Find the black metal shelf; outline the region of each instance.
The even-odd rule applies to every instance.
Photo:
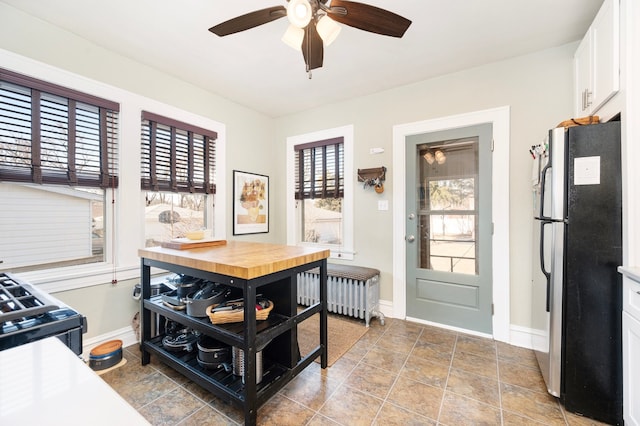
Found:
[[[154,338],[144,343],[144,347],[153,353],[157,354],[163,362],[175,369],[207,390],[226,401],[242,407],[245,401],[244,392],[244,384],[241,376],[237,376],[223,368],[213,370],[204,368],[197,362],[197,349],[190,351],[169,351],[164,348],[161,335]],[[262,362],[262,380],[257,386],[258,399],[281,380],[290,380],[291,372],[288,368],[263,357]]]
[[[164,305],[161,296],[155,296],[147,300],[144,300],[144,307],[162,316],[166,317],[205,334],[210,335],[214,334],[218,340],[230,345],[243,348],[245,344],[243,322],[213,325],[208,317],[200,318],[187,315],[184,311],[176,310],[170,308]],[[272,311],[266,320],[256,320],[256,337],[255,344],[257,348],[261,348],[265,346],[274,338],[290,329],[295,319],[276,313]],[[318,305],[316,311],[318,311],[322,308]]]
[[[325,300],[298,312],[296,283],[297,273],[317,266],[326,277],[326,259],[320,260],[250,279],[241,279],[142,257],[141,261],[142,293],[141,301],[142,365],[150,363],[150,354],[154,354],[163,362],[223,400],[244,408],[246,425],[256,425],[258,409],[319,356],[322,368],[326,368],[326,287],[320,291]],[[152,296],[150,289],[150,266],[210,279],[242,289],[245,306],[245,321],[225,324],[212,324],[208,317],[201,318],[187,315],[185,311],[175,310],[163,303],[162,296]],[[152,336],[150,325],[154,315],[170,319],[198,332],[244,351],[245,360],[243,376],[237,376],[223,368],[215,370],[204,369],[197,361],[198,350],[174,352],[166,349],[161,343],[165,333],[162,326],[157,336]],[[297,339],[297,324],[308,319],[317,312],[321,315],[320,334],[320,344],[306,354],[300,354]],[[247,321],[247,317],[256,317],[246,307],[255,305],[258,287],[262,296],[274,302],[274,307],[266,320]],[[249,366],[256,363],[256,354],[261,351],[262,365],[260,384],[256,382],[257,374]]]

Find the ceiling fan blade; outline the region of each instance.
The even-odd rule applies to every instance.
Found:
[[[373,6],[356,2],[344,0],[330,0],[329,16],[336,21],[352,27],[378,34],[401,38],[412,22],[405,18],[392,12]],[[341,13],[341,10],[346,10],[346,14]]]
[[[250,29],[286,16],[286,8],[283,6],[276,6],[252,12],[237,17],[221,23],[210,28],[209,31],[221,37]]]
[[[323,41],[317,30],[315,20],[311,20],[305,29],[305,33],[302,44],[302,50],[306,66],[307,64],[307,71],[322,67],[323,63],[323,54],[324,52]]]

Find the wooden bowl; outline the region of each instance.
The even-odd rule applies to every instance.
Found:
[[[191,231],[186,233],[186,238],[190,240],[200,240],[204,238],[205,232],[204,230],[199,230],[197,231]]]

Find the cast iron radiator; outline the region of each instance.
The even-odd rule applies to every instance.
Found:
[[[372,317],[378,317],[382,325],[384,325],[384,316],[379,309],[379,281],[380,271],[376,269],[355,266],[327,264],[327,306],[329,312],[346,315],[357,318],[364,319],[367,328]],[[308,306],[315,304],[319,301],[319,270],[316,268],[297,275],[297,282],[298,304]]]

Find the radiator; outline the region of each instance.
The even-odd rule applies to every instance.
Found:
[[[327,307],[329,312],[364,319],[367,327],[369,327],[371,317],[378,317],[382,325],[384,325],[384,316],[379,309],[379,271],[375,269],[351,266],[328,264],[327,283]],[[309,306],[319,302],[319,273],[318,268],[300,273],[297,277],[297,300],[300,305]]]

